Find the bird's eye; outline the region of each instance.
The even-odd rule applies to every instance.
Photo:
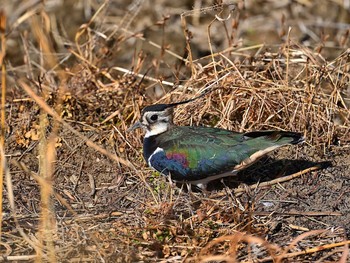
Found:
[[[150,117],[150,118],[152,121],[156,121],[158,119],[158,115],[155,114]]]

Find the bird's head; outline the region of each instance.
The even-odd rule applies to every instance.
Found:
[[[128,129],[128,132],[138,128],[142,128],[146,131],[145,138],[152,136],[160,134],[165,132],[169,130],[173,125],[173,104],[157,104],[151,105],[146,107],[142,110],[140,119],[133,126]]]
[[[169,130],[173,125],[173,108],[179,105],[188,103],[196,100],[203,97],[210,92],[211,92],[215,89],[211,88],[231,73],[230,72],[209,84],[201,93],[200,95],[191,99],[186,100],[169,104],[159,104],[151,105],[146,107],[142,110],[140,120],[136,122],[133,126],[128,129],[128,132],[138,128],[142,128],[146,131],[145,138],[163,133]]]

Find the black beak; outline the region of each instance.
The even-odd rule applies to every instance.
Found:
[[[130,128],[127,129],[128,132],[130,132],[138,128],[142,128],[143,126],[141,122],[139,121],[137,121],[137,122],[133,124]]]

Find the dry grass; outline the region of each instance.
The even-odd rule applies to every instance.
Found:
[[[309,25],[307,20],[302,20],[303,25],[293,26],[293,16],[281,16],[275,45],[249,38],[252,44],[244,41],[250,33],[243,17],[254,14],[258,10],[246,3],[246,11],[240,2],[232,12],[232,6],[221,5],[187,12],[171,7],[162,13],[156,13],[161,4],[150,5],[142,0],[119,8],[113,0],[102,3],[79,1],[51,7],[61,12],[51,12],[49,3],[19,2],[18,7],[8,5],[1,15],[1,40],[0,64],[2,68],[1,166],[6,183],[1,192],[0,261],[34,260],[38,262],[90,261],[113,262],[157,261],[172,262],[238,262],[333,261],[346,262],[349,253],[347,224],[335,227],[329,224],[316,230],[290,224],[277,239],[273,239],[283,216],[298,217],[339,216],[333,211],[284,213],[259,214],[259,202],[272,191],[288,192],[281,184],[282,180],[274,181],[275,188],[268,183],[234,191],[228,185],[215,190],[209,196],[202,193],[189,193],[171,185],[146,167],[141,157],[141,133],[127,134],[126,130],[139,116],[141,108],[152,103],[182,101],[197,96],[209,85],[225,75],[206,97],[178,107],[174,120],[181,125],[210,125],[243,132],[262,129],[277,129],[303,132],[308,141],[306,146],[315,150],[318,162],[331,149],[341,149],[346,153],[350,143],[350,74],[348,29],[343,29],[339,21],[337,32],[328,32],[329,28],[323,27],[324,32],[310,30],[321,25]],[[311,39],[311,45],[299,41],[303,27]],[[305,168],[298,176],[315,176],[317,170]],[[309,153],[299,148],[300,153],[292,153],[296,160]],[[307,5],[304,10],[316,16],[318,11]],[[176,26],[181,37],[166,32]],[[70,28],[68,18],[77,20]],[[277,2],[269,1],[273,11]],[[329,45],[329,38],[334,36],[334,40]]]

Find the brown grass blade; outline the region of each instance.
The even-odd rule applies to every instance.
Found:
[[[5,34],[6,26],[6,21],[7,17],[3,10],[0,9],[0,26],[1,46],[0,55],[1,77],[1,124],[0,139],[0,146],[3,150],[5,148],[4,141],[5,143],[6,125],[5,121],[6,115],[5,116],[6,107],[5,109],[6,97],[6,68],[4,62],[4,58],[6,54],[6,38]],[[2,234],[2,224],[3,206],[2,208],[3,200],[3,181],[4,171],[5,167],[3,167],[3,162],[1,162],[0,171],[0,241]],[[3,158],[3,156],[0,157]]]

